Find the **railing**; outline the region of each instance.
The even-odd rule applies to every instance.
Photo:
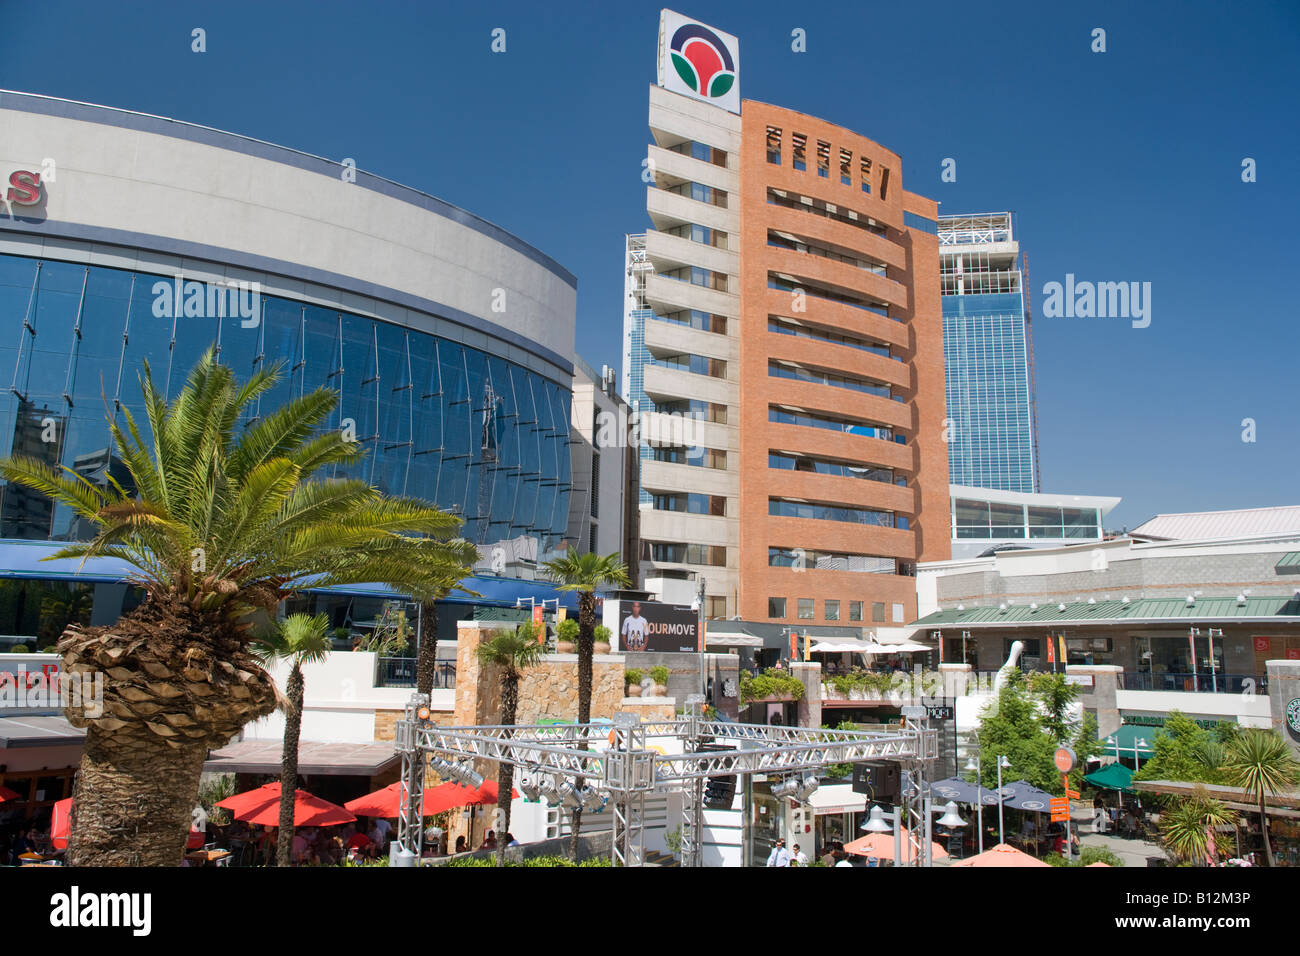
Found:
[[[1190,672],[1172,672],[1162,673],[1124,672],[1119,675],[1121,689],[1139,691],[1167,691],[1213,693],[1242,693],[1248,690],[1258,693],[1267,691],[1267,675],[1218,672],[1216,675],[1206,671],[1194,674]]]
[[[415,687],[418,667],[416,657],[379,657],[377,663],[376,686],[389,687]],[[443,662],[435,666],[433,688],[438,689],[454,689],[456,685],[456,664]]]

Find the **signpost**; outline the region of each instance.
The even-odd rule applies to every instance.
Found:
[[[1051,822],[1062,822],[1066,823],[1065,846],[1065,855],[1067,860],[1072,858],[1072,840],[1069,802],[1072,792],[1069,787],[1068,775],[1076,764],[1076,753],[1068,746],[1061,746],[1055,751],[1053,759],[1055,767],[1061,772],[1063,786],[1066,796],[1059,798],[1053,797],[1050,802]]]

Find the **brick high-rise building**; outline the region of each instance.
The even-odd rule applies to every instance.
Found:
[[[946,407],[935,202],[904,190],[901,157],[855,132],[794,111],[738,97],[738,49],[735,39],[666,11],[661,27],[659,84],[651,87],[648,211],[654,228],[629,238],[624,380],[642,416],[642,434],[658,444],[642,449],[642,581],[691,572],[706,577],[708,616],[805,623],[892,624],[914,619],[914,564],[950,555],[947,451],[940,434]]]

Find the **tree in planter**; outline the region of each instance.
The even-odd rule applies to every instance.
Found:
[[[485,666],[498,669],[501,684],[502,724],[507,726],[516,724],[520,680],[524,671],[538,662],[544,651],[544,645],[537,642],[538,628],[529,622],[520,625],[516,631],[504,631],[481,643],[476,650],[479,661]],[[509,832],[511,811],[514,767],[510,762],[501,761],[498,766],[498,831],[497,864],[503,864],[506,845],[505,834]]]
[[[584,724],[589,722],[592,691],[595,618],[595,591],[599,588],[626,588],[631,586],[626,567],[615,554],[602,556],[592,553],[577,554],[571,548],[564,556],[544,564],[544,568],[559,584],[560,590],[577,592],[579,597],[578,684],[578,706],[577,723]],[[576,860],[583,811],[579,808],[572,811],[570,856]],[[587,750],[586,738],[578,742],[580,749]],[[581,786],[583,780],[579,779],[576,784]]]
[[[67,858],[72,865],[179,865],[207,751],[224,745],[245,726],[276,707],[276,689],[250,648],[255,611],[273,617],[279,601],[309,580],[314,587],[381,582],[403,591],[448,569],[444,543],[458,529],[460,520],[416,499],[386,497],[362,480],[312,480],[315,475],[356,464],[364,456],[361,445],[323,427],[337,404],[337,393],[320,388],[248,422],[255,404],[275,383],[279,369],[263,369],[241,385],[210,351],[201,358],[172,402],[156,389],[147,364],[140,381],[147,428],[144,432],[127,407],[108,423],[116,455],[130,472],[132,494],[114,481],[102,488],[71,470],[21,456],[0,461],[0,477],[47,495],[97,527],[97,537],[61,548],[52,558],[114,557],[131,565],[146,599],[110,627],[69,625],[57,646],[66,673],[101,673],[105,681],[102,708],[67,707],[67,718],[86,732]]]
[[[1218,826],[1236,826],[1238,814],[1219,801],[1206,798],[1191,798],[1161,812],[1160,829],[1163,844],[1179,861],[1200,865],[1206,858],[1209,845],[1208,834]],[[1217,836],[1215,841],[1218,856],[1226,856],[1234,852],[1232,841],[1222,836]]]
[[[328,616],[322,613],[315,616],[300,613],[287,616],[259,638],[258,649],[263,660],[269,662],[279,657],[291,661],[291,668],[285,691],[285,724],[281,763],[281,796],[276,861],[278,867],[290,866],[294,826],[295,795],[298,779],[298,758],[305,685],[302,669],[303,665],[324,661],[332,648]]]
[[[1288,788],[1300,779],[1300,764],[1292,757],[1287,743],[1277,731],[1246,727],[1227,747],[1222,771],[1229,783],[1243,788],[1257,803],[1267,864],[1270,868],[1275,865],[1268,829],[1266,810],[1266,797]]]
[[[566,618],[557,625],[557,651],[565,653],[572,653],[573,647],[566,651],[558,647],[559,643],[577,645],[580,629],[579,623],[575,618]]]

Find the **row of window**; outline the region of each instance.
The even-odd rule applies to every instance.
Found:
[[[825,329],[819,326],[801,323],[790,319],[769,315],[767,328],[770,332],[844,346],[873,353],[900,362],[904,361],[902,357],[892,353],[890,346],[847,333]]]
[[[783,363],[776,360],[769,360],[769,376],[846,389],[902,402],[902,396],[893,396],[891,386],[856,377],[828,371]]]
[[[811,255],[847,264],[876,275],[885,276],[888,270],[884,263],[865,258],[857,254],[839,252],[826,245],[819,244],[805,239],[769,229],[768,236],[768,246]]]
[[[890,310],[887,304],[830,288],[815,282],[778,273],[768,273],[768,289],[804,294],[809,297],[828,301],[873,313],[900,322],[904,320],[890,315]],[[722,291],[725,291],[725,277]]]
[[[838,599],[824,599],[823,604],[823,621],[841,621],[841,603],[847,603],[847,620],[854,622],[863,621],[864,601],[854,600],[843,602]],[[783,620],[788,619],[788,599],[784,597],[768,597],[768,618]],[[815,598],[796,598],[796,620],[816,620]],[[886,602],[872,602],[872,623],[886,623]],[[902,603],[892,603],[892,621],[899,623],[904,621],[905,611]]]
[[[909,568],[904,563],[888,557],[869,555],[827,552],[798,548],[769,547],[768,563],[770,567],[782,567],[803,570],[846,571],[856,573],[905,574]]]
[[[769,516],[775,516],[828,521],[904,529],[909,527],[908,518],[893,512],[780,498],[769,498]]]
[[[723,292],[728,291],[728,278],[725,273],[721,273],[695,266],[687,266],[676,269],[668,270],[658,274],[664,277]]]
[[[688,198],[721,208],[728,208],[728,196],[727,191],[697,183],[687,182],[674,186],[661,188],[663,192],[684,196]]]
[[[766,131],[765,151],[768,163],[781,166],[783,151],[783,128],[769,125]],[[807,171],[808,143],[806,134],[791,131],[791,167],[798,171]],[[829,178],[832,161],[832,144],[819,138],[816,142],[816,165],[818,177]],[[838,150],[838,177],[842,185],[852,185],[854,171],[853,152],[841,146]],[[859,155],[857,167],[858,179],[861,191],[868,194],[872,193],[873,165],[871,158]],[[890,170],[886,167],[877,165],[880,199],[885,200],[889,186]]]
[[[672,414],[720,424],[727,424],[727,405],[692,399],[677,399],[654,403],[654,408],[657,413]]]
[[[650,355],[648,360],[650,364],[661,366],[696,374],[725,379],[727,375],[727,364],[725,360],[687,353],[660,357]]]
[[[726,497],[699,493],[652,493],[652,506],[655,510],[680,512],[714,516],[726,516]]]
[[[795,209],[865,230],[879,236],[885,236],[888,230],[885,226],[867,215],[812,197],[788,191],[769,187],[767,191],[767,202],[784,208]]]
[[[728,234],[723,231],[692,223],[688,223],[665,230],[665,234],[688,239],[694,242],[725,250],[728,248]]]
[[[727,454],[725,450],[693,448],[685,446],[657,446],[652,449],[652,460],[660,462],[682,464],[725,470],[727,466]]]
[[[813,473],[830,476],[863,479],[906,486],[906,477],[896,476],[893,469],[853,462],[842,461],[770,451],[769,456],[769,468]]]
[[[687,140],[670,147],[666,147],[667,151],[684,155],[725,168],[727,161],[727,154],[725,150],[690,140]]]
[[[656,320],[694,329],[719,334],[726,334],[727,326],[727,317],[696,310],[680,310],[675,312],[651,315]]]
[[[726,550],[725,546],[718,546],[672,542],[651,542],[646,542],[650,560],[656,563],[673,563],[709,566],[726,566]]]
[[[895,442],[899,444],[906,444],[906,437],[887,426],[871,424],[856,420],[775,406],[769,406],[769,422],[796,425]]]

